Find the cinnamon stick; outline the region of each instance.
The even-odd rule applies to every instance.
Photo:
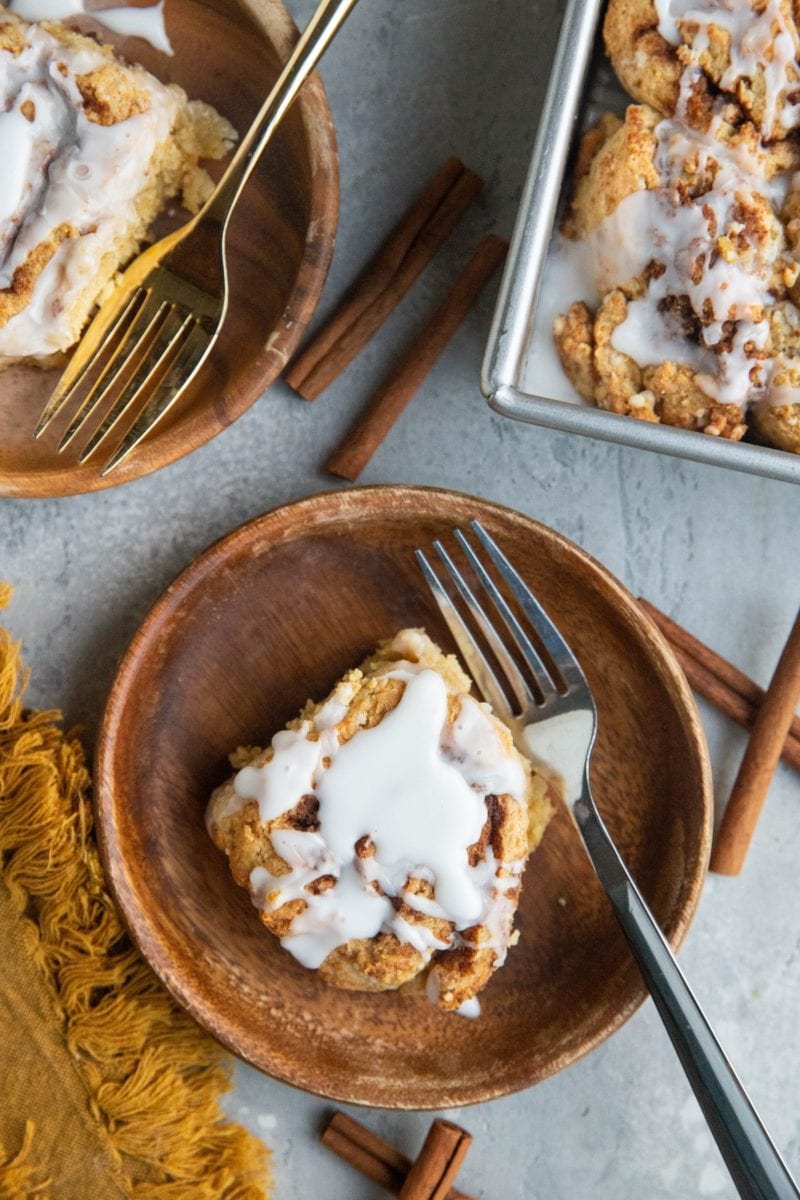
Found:
[[[296,359],[285,376],[286,382],[307,400],[314,400],[338,377],[388,318],[455,228],[483,187],[483,179],[452,157],[440,168],[355,282],[340,308]]]
[[[745,729],[752,730],[765,693],[762,688],[737,668],[705,645],[646,600],[640,597],[639,603],[665,635],[683,670],[692,689],[711,703],[721,712]],[[800,718],[794,716],[789,734],[781,751],[781,757],[796,770],[800,772]]]
[[[752,730],[758,714],[758,709],[737,692],[733,692],[729,687],[675,643],[670,644],[693,690],[707,699],[722,713],[747,730]],[[790,733],[781,749],[781,758],[800,773],[800,741]]]
[[[336,1112],[320,1138],[324,1144],[346,1162],[377,1184],[393,1194],[398,1195],[412,1165],[412,1160],[397,1149],[390,1143],[341,1112]],[[452,1188],[447,1194],[447,1200],[471,1200],[463,1193]]]
[[[640,597],[639,602],[674,647],[680,647],[713,675],[756,708],[760,707],[765,695],[765,690],[734,665],[720,655],[716,653],[645,599]],[[794,715],[790,730],[790,736],[800,739],[800,716]]]
[[[296,389],[332,348],[369,303],[373,302],[389,283],[421,231],[466,169],[459,159],[451,156],[439,169],[358,277],[338,310],[295,360],[286,376],[286,381]]]
[[[344,1113],[338,1112],[332,1118],[322,1135],[321,1141],[342,1159],[381,1187],[395,1195],[399,1193],[411,1165],[411,1160],[386,1141],[359,1124]]]
[[[800,613],[798,613],[763,700],[712,850],[710,867],[717,873],[735,875],[741,871],[771,780],[800,698]]]
[[[456,1124],[437,1118],[431,1126],[420,1155],[412,1165],[398,1196],[398,1200],[444,1200],[448,1193],[472,1141],[472,1136]]]
[[[406,347],[390,373],[327,462],[326,469],[331,473],[349,480],[356,479],[414,395],[453,336],[466,317],[475,301],[504,258],[508,247],[507,242],[494,235],[487,235],[483,240],[441,305],[427,322],[417,337]]]

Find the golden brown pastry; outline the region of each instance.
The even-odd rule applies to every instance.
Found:
[[[594,303],[575,302],[554,323],[554,339],[564,369],[580,396],[610,411],[738,441],[748,429],[748,405],[760,436],[788,450],[800,447],[791,388],[800,384],[791,298],[797,286],[796,231],[776,210],[773,183],[788,161],[797,168],[798,149],[788,145],[760,148],[752,126],[724,130],[713,140],[676,121],[663,120],[651,107],[629,106],[624,119],[606,117],[586,135],[578,161],[573,200],[563,230],[582,244],[596,295]],[[757,150],[764,176],[748,171]],[[798,201],[792,193],[782,211],[788,219]]]
[[[682,116],[697,129],[708,130],[715,114],[723,108],[730,123],[752,122],[766,141],[782,140],[800,124],[800,43],[797,4],[787,0],[739,0],[734,4],[698,4],[690,0],[610,0],[604,25],[605,46],[621,83],[634,99],[651,106],[663,115],[674,116],[682,106]]]
[[[312,703],[263,751],[242,751],[237,756],[238,773],[211,796],[206,823],[215,844],[227,854],[235,881],[248,890],[264,924],[304,966],[318,969],[323,979],[337,987],[364,992],[422,986],[442,1009],[476,1015],[476,996],[506,956],[527,855],[540,841],[552,811],[547,785],[515,748],[510,734],[487,707],[468,696],[469,682],[454,657],[448,657],[420,630],[403,630],[360,667],[346,674],[323,703]]]
[[[612,412],[738,441],[751,428],[756,437],[783,449],[800,453],[800,357],[798,353],[800,244],[800,73],[799,0],[610,0],[604,26],[605,45],[621,82],[640,104],[629,107],[623,119],[609,113],[584,135],[577,158],[572,201],[562,231],[573,244],[569,259],[573,280],[576,262],[583,277],[582,290],[554,321],[554,341],[566,374],[582,398]]]

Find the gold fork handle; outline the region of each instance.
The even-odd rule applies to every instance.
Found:
[[[225,225],[260,156],[301,87],[335,37],[357,0],[322,0],[296,45],[267,99],[242,140],[223,177],[193,223],[209,218]]]

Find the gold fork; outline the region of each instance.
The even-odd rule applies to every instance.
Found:
[[[88,327],[43,412],[33,435],[38,438],[71,403],[84,393],[57,449],[60,454],[79,432],[89,429],[93,416],[105,413],[78,457],[83,464],[115,429],[122,436],[100,473],[105,476],[133,451],[176,402],[199,371],[215,343],[226,314],[229,295],[226,262],[226,238],[230,217],[259,157],[300,88],[338,32],[357,0],[322,0],[219,183],[199,214],[139,255],[125,271],[115,289]]]

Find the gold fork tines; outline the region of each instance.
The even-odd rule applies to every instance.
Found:
[[[114,426],[136,407],[141,400],[148,395],[161,377],[183,341],[187,332],[196,322],[191,314],[180,315],[175,308],[165,306],[158,313],[143,340],[144,352],[133,374],[111,405],[96,431],[89,439],[79,458],[81,464],[88,459]]]
[[[226,297],[202,295],[192,283],[175,276],[160,264],[147,273],[144,286],[140,285],[141,259],[123,277],[108,306],[111,314],[101,309],[102,335],[99,339],[92,323],[86,336],[92,335],[86,349],[83,340],[68,373],[63,377],[36,430],[37,438],[76,400],[77,408],[57,447],[59,454],[81,434],[89,435],[77,459],[83,465],[117,430],[123,437],[99,473],[106,475],[129,453],[179,399],[214,344],[224,315]],[[174,366],[188,362],[183,352],[191,337],[190,371],[179,374]],[[144,430],[136,413],[146,407],[149,424]],[[137,435],[130,439],[126,419],[132,417]],[[200,322],[209,318],[206,330]]]
[[[106,359],[99,367],[99,354],[84,369],[76,383],[64,391],[59,407],[53,414],[51,419],[55,419],[61,410],[65,410],[80,394],[94,371],[95,378],[86,391],[58,447],[59,452],[64,450],[79,431],[85,427],[94,415],[102,410],[103,403],[109,398],[115,385],[129,369],[137,351],[144,343],[161,312],[156,302],[148,303],[147,294],[136,291],[124,311],[135,316],[127,329],[122,325],[109,334],[106,344]]]
[[[190,330],[167,374],[154,388],[137,418],[131,426],[101,471],[101,475],[107,475],[142,442],[154,426],[166,413],[195,378],[206,356],[204,336],[196,324]]]

